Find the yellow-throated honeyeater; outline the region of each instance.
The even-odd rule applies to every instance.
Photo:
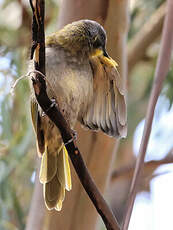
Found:
[[[95,130],[100,130],[109,135],[115,137],[125,137],[127,132],[126,106],[124,93],[122,85],[122,80],[116,69],[116,62],[107,54],[105,46],[106,44],[106,33],[102,26],[94,21],[88,20],[80,20],[66,26],[58,32],[52,34],[46,38],[46,68],[47,90],[49,97],[55,100],[72,130],[77,120],[90,129]],[[35,97],[31,96],[31,111],[33,124],[36,134],[38,155],[42,157],[40,172],[40,180],[43,185],[45,203],[48,209],[52,209],[61,210],[63,201],[65,196],[65,190],[71,190],[71,178],[67,152],[58,129],[43,112],[37,103]]]

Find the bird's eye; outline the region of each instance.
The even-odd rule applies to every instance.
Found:
[[[94,40],[93,47],[97,49],[98,48],[102,47],[102,44],[99,38],[96,36]]]

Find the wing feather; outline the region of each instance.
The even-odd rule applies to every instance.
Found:
[[[40,114],[38,108],[38,103],[37,103],[35,98],[31,98],[31,113],[32,121],[34,128],[35,133],[37,138],[36,137],[37,151],[40,157],[44,152],[45,150],[45,144],[44,135],[43,131],[41,127],[41,119]]]
[[[107,134],[111,136],[118,137],[125,137],[127,133],[127,124],[126,105],[124,91],[123,87],[122,80],[116,68],[116,64],[110,64],[109,60],[102,56],[103,57],[95,57],[90,59],[91,67],[93,71],[93,97],[91,102],[87,109],[84,113],[82,119],[81,119],[83,124],[91,129],[96,130],[100,129]],[[111,59],[112,63],[115,62]]]

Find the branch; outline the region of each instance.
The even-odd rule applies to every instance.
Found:
[[[76,172],[85,190],[95,206],[95,207],[102,218],[108,230],[118,230],[120,229],[116,220],[112,212],[109,208],[96,186],[88,171],[86,166],[79,151],[77,147],[73,141],[71,141],[73,137],[72,136],[71,131],[66,121],[62,115],[59,109],[58,105],[53,105],[46,92],[46,84],[43,76],[41,75],[45,73],[45,52],[44,29],[44,0],[34,1],[35,2],[30,1],[33,12],[33,21],[32,30],[33,44],[31,50],[31,59],[34,53],[34,59],[35,70],[40,71],[42,74],[35,73],[37,74],[32,78],[34,91],[35,91],[35,95],[39,104],[47,116],[52,120],[59,130],[63,139],[64,143],[68,143],[66,146],[69,156],[72,162]]]
[[[132,39],[129,43],[128,47],[128,69],[129,73],[130,73],[136,63],[143,58],[145,54],[148,47],[158,38],[161,33],[166,10],[166,3],[163,3],[154,13],[150,18],[139,31]]]
[[[172,47],[173,45],[173,32],[172,28],[173,16],[173,1],[171,0],[167,0],[167,13],[165,18],[162,36],[161,41],[161,47],[159,53],[159,55],[155,72],[155,79],[153,85],[152,90],[149,101],[149,106],[148,104],[146,119],[144,128],[143,135],[137,159],[136,166],[131,186],[129,196],[127,209],[125,214],[125,218],[124,218],[122,230],[127,230],[128,228],[131,215],[136,195],[137,187],[138,184],[140,179],[142,169],[143,169],[144,164],[144,160],[148,143],[151,131],[152,124],[154,113],[155,108],[159,95],[161,91],[163,82],[168,72],[170,64]]]
[[[133,164],[122,167],[119,169],[113,171],[112,175],[111,182],[114,183],[114,181],[120,177],[129,176],[131,177],[134,171],[135,167],[135,163]],[[144,163],[144,174],[146,170],[147,172],[151,170],[153,170],[159,166],[163,164],[166,164],[173,163],[173,155],[171,155],[167,154],[169,155],[164,158],[165,159],[159,160],[155,160],[149,161]]]

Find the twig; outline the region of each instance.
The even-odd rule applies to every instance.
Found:
[[[166,10],[166,3],[163,3],[154,13],[149,19],[143,26],[139,31],[132,39],[129,43],[128,46],[128,69],[129,73],[137,62],[143,58],[145,54],[148,47],[158,38],[161,33],[164,19]]]
[[[162,36],[161,41],[161,48],[160,50],[155,73],[155,79],[153,84],[152,91],[150,96],[149,103],[147,110],[146,121],[145,123],[143,135],[137,159],[136,166],[131,186],[129,195],[128,204],[123,223],[122,230],[127,230],[128,228],[131,215],[136,195],[137,186],[139,181],[144,164],[144,160],[148,143],[151,131],[152,124],[156,103],[160,94],[163,82],[168,72],[170,64],[172,47],[173,43],[173,32],[172,28],[173,16],[173,1],[171,0],[167,0],[167,13],[165,18]]]
[[[37,100],[39,104],[45,113],[54,123],[58,128],[61,134],[64,143],[68,143],[66,146],[69,156],[72,162],[78,176],[85,190],[95,206],[95,207],[102,218],[108,230],[118,230],[120,229],[116,220],[112,212],[109,208],[104,199],[98,190],[94,182],[89,173],[80,153],[74,142],[69,142],[72,138],[71,131],[67,123],[61,113],[57,105],[52,106],[52,101],[48,97],[46,90],[46,86],[44,78],[40,74],[36,73],[35,77],[33,79],[33,86]],[[33,22],[32,29],[33,45],[31,49],[31,59],[34,55],[35,60],[34,61],[36,70],[42,72],[45,76],[45,59],[44,28],[44,0],[40,0],[33,3],[31,0],[31,5],[33,12]]]

